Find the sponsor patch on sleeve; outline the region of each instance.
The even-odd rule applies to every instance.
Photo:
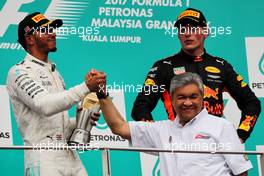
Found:
[[[241,86],[242,88],[246,86],[248,84],[245,82],[241,82]]]
[[[147,85],[155,85],[155,81],[152,79],[148,78],[148,80],[147,78],[144,84]]]
[[[243,77],[240,75],[237,76],[237,81],[241,82],[241,86],[242,88],[246,86],[247,84],[247,83],[243,81]]]
[[[253,127],[256,121],[256,116],[252,116],[246,115],[246,119],[243,121],[239,127],[239,129],[246,130],[244,131],[249,131],[251,127]]]
[[[240,75],[237,76],[237,81],[242,81],[243,79],[244,78]]]

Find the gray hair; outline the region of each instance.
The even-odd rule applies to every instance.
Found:
[[[178,88],[191,84],[196,84],[198,87],[202,96],[204,95],[204,91],[203,82],[201,78],[198,74],[189,72],[184,73],[179,75],[175,75],[171,80],[170,87],[170,95],[172,99],[176,88]]]

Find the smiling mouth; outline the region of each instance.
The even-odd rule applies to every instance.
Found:
[[[193,107],[189,107],[191,108],[182,108],[182,111],[192,111],[196,109]]]
[[[190,44],[194,41],[192,40],[187,40],[183,42],[186,44]]]

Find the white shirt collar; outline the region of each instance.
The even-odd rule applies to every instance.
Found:
[[[32,62],[39,65],[43,67],[45,67],[51,70],[52,70],[54,66],[55,69],[55,64],[54,64],[49,61],[47,63],[42,61],[39,59],[29,54],[27,54],[25,58],[25,60]]]

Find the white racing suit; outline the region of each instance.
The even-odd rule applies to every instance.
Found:
[[[27,55],[24,61],[12,67],[8,74],[7,83],[7,87],[12,103],[13,109],[18,126],[26,146],[53,146],[65,145],[72,130],[76,125],[75,120],[69,120],[67,109],[79,102],[90,92],[85,83],[83,83],[67,90],[65,90],[65,85],[63,80],[59,73],[55,69],[55,65],[51,63],[46,63],[39,60],[30,55]],[[25,175],[58,176],[86,176],[87,174],[85,169],[76,151],[66,150],[44,150],[40,151],[34,150],[25,150]]]

